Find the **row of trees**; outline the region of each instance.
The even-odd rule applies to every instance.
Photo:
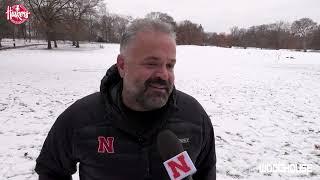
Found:
[[[0,15],[5,14],[6,8],[8,5],[19,4],[19,3],[24,4],[31,13],[30,19],[25,23],[18,26],[10,23],[6,20],[4,16],[0,16],[0,43],[2,38],[8,37],[12,38],[39,39],[46,39],[48,43],[48,49],[52,49],[52,42],[54,43],[54,47],[57,47],[57,40],[71,40],[76,47],[80,47],[79,41],[85,41],[83,40],[94,41],[119,42],[120,36],[128,22],[133,19],[130,17],[113,14],[109,14],[106,9],[106,6],[102,0],[19,0],[21,1],[13,0],[0,0]]]
[[[30,39],[46,39],[48,43],[48,49],[52,48],[51,41],[57,48],[57,40],[72,40],[74,47],[80,47],[79,41],[95,41],[113,43],[119,43],[121,35],[127,24],[134,19],[129,16],[124,16],[108,13],[105,3],[101,0],[0,0],[0,14],[5,14],[6,6],[21,3],[27,7],[32,14],[27,22],[18,26],[9,23],[4,16],[0,16],[0,47],[2,38],[8,37]],[[176,22],[169,14],[158,12],[152,12],[146,15],[146,18],[159,19],[168,23],[172,24],[177,34],[177,44],[184,45],[210,45],[226,47],[238,46],[246,48],[251,47],[278,49],[320,49],[320,26],[315,22],[308,18],[303,18],[290,24],[286,22],[280,22],[255,26],[246,29],[244,28],[232,27],[230,33],[211,33],[205,32],[201,24],[197,24],[187,20],[180,22]]]
[[[303,18],[293,22],[292,24],[285,22],[279,22],[271,24],[266,24],[257,26],[253,26],[247,29],[235,27],[231,28],[231,33],[227,34],[223,33],[219,34],[214,33],[210,35],[208,40],[209,44],[214,45],[226,47],[234,46],[245,47],[253,47],[275,49],[302,49],[305,51],[308,49],[320,49],[320,26],[310,18]]]

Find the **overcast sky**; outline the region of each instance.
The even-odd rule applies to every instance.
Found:
[[[135,18],[139,17],[143,17],[148,13],[154,11],[158,11],[166,13],[173,17],[175,21],[190,20],[195,23],[202,24],[206,32],[228,32],[232,26],[244,27],[245,28],[256,25],[271,23],[281,20],[292,22],[293,21],[304,17],[308,17],[320,24],[320,0],[218,0],[140,0],[106,0],[108,12],[125,15],[129,15]]]

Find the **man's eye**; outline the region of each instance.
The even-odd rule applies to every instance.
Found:
[[[174,68],[174,64],[169,64],[168,63],[167,68],[172,69]]]

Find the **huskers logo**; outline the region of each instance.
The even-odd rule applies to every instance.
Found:
[[[195,173],[196,171],[196,169],[194,165],[187,152],[185,151],[168,160],[163,163],[171,180],[180,180],[186,177]]]
[[[25,22],[29,17],[30,13],[23,5],[13,5],[12,7],[8,6],[7,9],[6,13],[7,15],[7,20],[10,20],[12,23],[17,24],[21,24]]]
[[[106,153],[104,152],[110,153],[114,153],[114,148],[113,144],[114,140],[114,137],[109,137],[99,136],[98,139],[98,153]]]

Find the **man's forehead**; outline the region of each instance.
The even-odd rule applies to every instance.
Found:
[[[160,36],[164,38],[166,37],[173,40],[175,43],[175,39],[172,37],[173,36],[169,34],[164,32],[159,31],[155,31],[146,30],[142,31],[137,32],[136,37],[135,35],[135,39],[131,39],[134,41],[136,39],[142,39],[142,40],[147,38],[150,37],[160,37]]]
[[[160,32],[141,31],[132,39],[128,42],[127,46],[126,50],[127,49],[130,51],[137,48],[142,45],[142,46],[146,46],[151,48],[153,45],[158,44],[161,42],[163,43],[167,43],[166,48],[170,48],[176,50],[176,44],[175,40],[171,35],[166,33]]]

